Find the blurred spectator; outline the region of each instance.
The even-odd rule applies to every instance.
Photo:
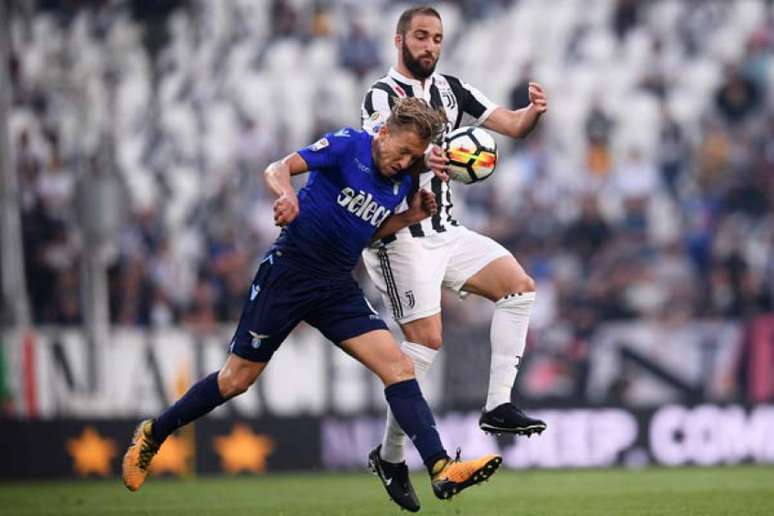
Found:
[[[274,38],[291,37],[298,34],[298,15],[291,3],[286,0],[271,0],[270,15],[272,34]]]
[[[515,84],[511,90],[509,98],[509,105],[511,109],[518,109],[526,107],[530,104],[529,95],[529,83],[532,79],[532,63],[528,62],[522,68],[519,81]]]
[[[592,177],[602,178],[608,175],[612,168],[612,154],[609,146],[610,140],[610,134],[613,129],[614,125],[613,121],[604,110],[599,99],[596,99],[588,113],[585,122],[585,131],[587,143],[586,154],[586,166]]]
[[[679,184],[686,162],[689,158],[688,153],[690,152],[681,126],[674,118],[666,107],[662,104],[661,115],[661,125],[659,137],[659,151],[661,178],[667,189],[673,196],[677,196]]]
[[[592,195],[586,195],[582,202],[580,217],[566,228],[563,241],[566,249],[580,257],[588,267],[592,259],[608,242],[611,236],[611,230],[601,215],[596,197]]]
[[[360,80],[373,69],[381,64],[379,44],[374,37],[368,34],[363,24],[356,20],[350,22],[348,33],[345,37],[340,39],[339,44],[340,62],[343,67],[352,71],[359,80]]]
[[[638,21],[639,7],[639,0],[617,0],[613,15],[613,28],[618,38],[622,40],[631,29],[637,25]]]
[[[757,109],[761,101],[761,94],[758,87],[754,81],[742,75],[736,65],[729,65],[725,71],[725,80],[716,93],[715,102],[721,114],[728,122],[735,123],[740,122]]]
[[[328,0],[267,2],[264,19],[248,17],[241,3],[192,1],[153,6],[144,3],[40,5],[27,17],[15,17],[9,74],[13,90],[12,137],[15,168],[19,178],[27,278],[35,323],[76,324],[80,319],[78,270],[82,253],[96,235],[114,242],[109,274],[111,317],[116,324],[160,326],[185,323],[208,332],[220,321],[236,319],[258,256],[277,234],[271,219],[271,199],[262,183],[259,171],[270,161],[341,125],[357,126],[363,83],[380,70],[382,55],[391,55],[394,24],[361,17],[347,24],[353,8]],[[562,353],[584,356],[584,343],[602,322],[631,318],[748,317],[772,308],[774,220],[774,119],[769,78],[774,47],[774,17],[768,4],[749,0],[769,13],[752,24],[738,24],[737,3],[693,1],[679,6],[669,27],[657,25],[661,3],[613,0],[551,29],[563,44],[532,47],[512,25],[497,20],[530,19],[540,13],[534,2],[477,1],[445,4],[448,36],[439,70],[466,78],[497,102],[518,108],[528,104],[527,81],[545,81],[553,107],[536,132],[517,145],[501,145],[498,173],[482,185],[454,186],[454,213],[463,224],[481,228],[516,253],[550,298],[545,327],[560,328],[575,339],[572,350],[552,350],[537,380],[584,374],[555,361]],[[490,313],[451,302],[447,328],[452,336],[486,333]],[[102,134],[116,135],[115,170],[91,165],[79,176],[80,165],[106,145]],[[515,43],[490,60],[469,49],[490,49],[494,37]],[[747,44],[740,56],[727,51],[720,36]],[[379,0],[368,7],[386,13],[392,4]],[[88,190],[102,205],[83,203]],[[487,75],[495,61],[503,69]],[[624,379],[616,388],[625,397]]]

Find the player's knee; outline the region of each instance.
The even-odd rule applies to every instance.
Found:
[[[386,372],[382,375],[382,379],[385,386],[415,378],[415,374],[414,365],[410,357],[400,352],[392,361],[390,367],[386,368]]]
[[[421,338],[417,343],[421,344],[426,347],[431,349],[436,350],[440,349],[443,343],[443,340],[441,335],[435,332],[429,332],[424,334]]]
[[[224,375],[222,370],[218,378],[218,385],[221,395],[225,398],[232,398],[246,392],[253,383],[255,379],[252,375],[244,371],[233,371],[225,373]]]
[[[404,335],[409,342],[416,343],[431,349],[436,350],[440,349],[443,342],[441,333],[439,330],[428,325],[428,327],[418,327],[404,328]]]
[[[522,273],[514,276],[510,282],[509,288],[505,289],[511,292],[523,293],[528,292],[536,292],[536,284],[533,278],[526,273]]]
[[[402,353],[398,363],[398,376],[403,379],[415,378],[415,371],[413,362],[409,356]]]

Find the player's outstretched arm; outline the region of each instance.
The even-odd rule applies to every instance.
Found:
[[[548,107],[548,102],[542,86],[534,82],[529,82],[529,92],[528,92],[530,103],[527,107],[517,110],[509,110],[503,107],[499,107],[493,111],[491,115],[484,121],[483,126],[488,129],[513,138],[522,138],[529,134],[535,127],[541,115],[547,111]]]
[[[437,214],[437,205],[435,197],[432,193],[424,189],[420,189],[413,197],[409,205],[409,209],[398,214],[392,214],[385,220],[373,236],[372,240],[377,240],[393,234],[407,226],[417,223],[428,217]]]
[[[265,169],[264,176],[267,186],[277,198],[273,205],[274,221],[277,226],[284,226],[292,222],[297,216],[299,212],[299,206],[296,193],[290,181],[291,176],[309,171],[305,160],[297,153],[293,153],[281,160],[272,163]]]

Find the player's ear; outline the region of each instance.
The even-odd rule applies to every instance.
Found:
[[[394,45],[396,49],[400,50],[403,37],[400,33],[396,33],[394,37]]]

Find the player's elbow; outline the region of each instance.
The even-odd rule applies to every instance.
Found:
[[[269,164],[264,171],[264,179],[267,181],[276,176],[278,172],[282,162],[276,161]]]

